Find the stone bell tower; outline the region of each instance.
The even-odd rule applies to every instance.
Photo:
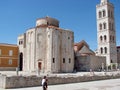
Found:
[[[101,3],[108,2],[108,0],[101,0]]]
[[[115,28],[114,13],[114,8],[113,4],[108,1],[110,0],[101,0],[100,5],[99,3],[96,7],[97,19],[97,40],[98,44],[97,55],[100,56],[105,56],[106,58],[106,64],[109,65],[112,63],[117,63],[117,57],[116,42],[116,32]]]

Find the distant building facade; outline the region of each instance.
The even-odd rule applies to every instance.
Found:
[[[40,71],[45,73],[49,72],[51,73],[68,72],[72,72],[74,67],[74,52],[73,48],[74,40],[74,35],[72,31],[67,30],[59,28],[59,21],[53,18],[47,17],[43,18],[37,19],[36,23],[36,27],[29,29],[23,34],[18,37],[18,42],[20,54],[20,69],[24,71],[33,71],[40,70]]]
[[[113,4],[110,3],[109,0],[101,0],[100,5],[99,3],[96,7],[97,17],[97,35],[98,47],[96,55],[101,56],[105,56],[106,58],[106,65],[108,66],[112,64],[113,63],[117,63],[117,56],[116,41],[116,32],[115,27],[114,12],[114,8]]]
[[[99,56],[95,56],[95,53],[90,49],[88,44],[83,40],[84,41],[78,42],[80,43],[76,43],[74,44],[75,58],[75,68],[73,69],[76,69],[78,71],[88,71],[92,70],[96,71],[104,69],[106,65],[106,57]]]
[[[8,71],[12,70],[16,70],[16,68],[17,68],[19,63],[18,58],[19,54],[19,50],[17,45],[10,44],[6,44],[0,43],[0,70],[10,70]]]

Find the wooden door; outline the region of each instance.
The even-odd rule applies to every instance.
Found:
[[[41,62],[38,62],[38,69],[41,70],[41,64],[42,66]]]

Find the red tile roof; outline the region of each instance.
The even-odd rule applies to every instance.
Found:
[[[77,46],[77,50],[79,51],[84,45],[89,48],[88,44],[83,40],[81,42],[73,44],[75,45],[73,46]]]

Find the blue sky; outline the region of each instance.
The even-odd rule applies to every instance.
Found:
[[[60,27],[65,29],[69,29],[73,31],[74,33],[74,41],[76,42],[80,42],[81,40],[85,40],[89,45],[92,50],[95,50],[97,47],[97,37],[96,18],[96,5],[100,3],[100,0],[0,0],[0,43],[6,43],[13,44],[17,44],[17,39],[18,35],[23,34],[28,29],[35,26],[36,19],[39,18],[43,17],[48,16],[58,19],[60,22]],[[114,4],[115,10],[115,17],[116,29],[117,41],[117,45],[120,45],[120,4],[120,0],[109,0]]]

